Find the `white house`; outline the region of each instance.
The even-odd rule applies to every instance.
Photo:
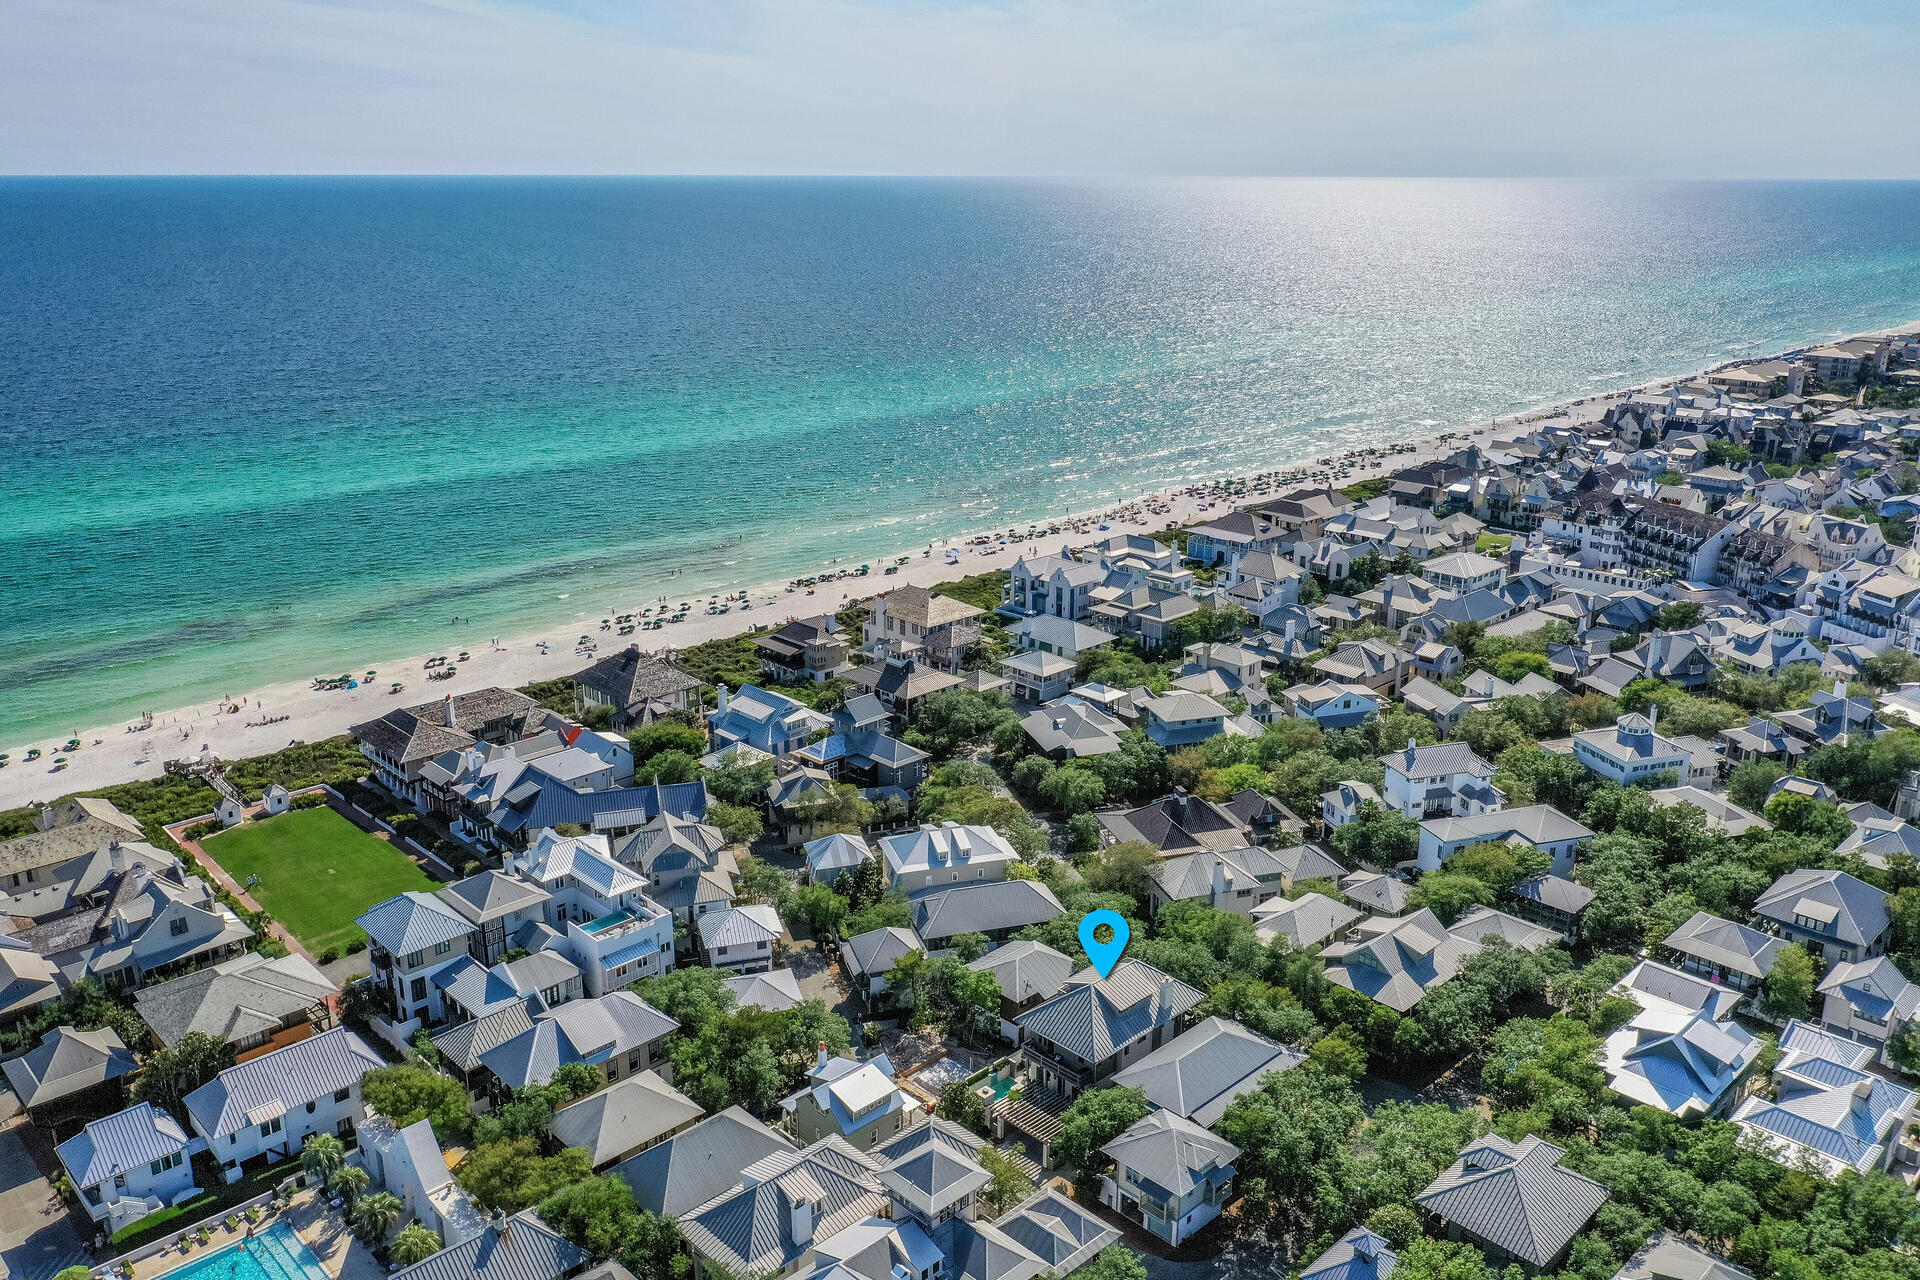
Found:
[[[108,1236],[173,1203],[197,1193],[189,1157],[192,1142],[170,1114],[144,1102],[86,1125],[82,1132],[60,1144],[56,1152],[89,1215]]]
[[[1594,832],[1550,806],[1542,804],[1502,810],[1470,816],[1434,819],[1421,823],[1418,860],[1422,873],[1439,870],[1444,862],[1463,849],[1481,843],[1500,843],[1516,838],[1551,855],[1552,874],[1571,879],[1577,851],[1594,838]]]
[[[710,966],[733,973],[768,972],[772,968],[773,952],[783,933],[783,926],[774,907],[760,904],[748,904],[710,913],[700,917],[696,926]]]
[[[307,1136],[317,1133],[348,1136],[363,1115],[359,1096],[361,1075],[387,1063],[351,1030],[339,1027],[231,1067],[186,1097],[185,1105],[196,1133],[203,1137],[229,1183],[241,1178],[243,1163],[263,1159],[268,1165],[297,1157]]]
[[[1419,747],[1411,738],[1404,750],[1379,757],[1384,771],[1383,795],[1386,807],[1417,821],[1437,817],[1471,817],[1500,809],[1504,797],[1488,781],[1495,770],[1466,744],[1457,741]]]
[[[387,1117],[370,1111],[357,1127],[359,1157],[374,1183],[403,1201],[402,1221],[416,1220],[440,1236],[445,1245],[455,1245],[480,1235],[487,1225],[488,1215],[477,1207],[453,1179],[429,1121],[424,1119],[398,1130]]]
[[[605,835],[561,836],[549,829],[542,830],[527,853],[511,860],[511,867],[549,895],[545,904],[548,925],[564,932],[560,947],[582,971],[587,995],[596,997],[671,969],[674,958],[672,914],[646,895],[647,879],[637,870],[614,860]]]
[[[1654,732],[1657,713],[1655,708],[1650,716],[1624,714],[1613,727],[1585,730],[1574,735],[1575,757],[1596,775],[1624,785],[1648,782],[1666,773],[1683,782],[1688,777],[1693,761],[1692,753],[1685,747]]]

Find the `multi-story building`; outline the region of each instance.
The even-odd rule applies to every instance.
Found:
[[[247,1165],[273,1165],[298,1156],[307,1136],[318,1133],[347,1136],[361,1117],[360,1084],[363,1074],[387,1063],[350,1029],[340,1027],[228,1068],[183,1100],[190,1119],[230,1183],[239,1179]]]

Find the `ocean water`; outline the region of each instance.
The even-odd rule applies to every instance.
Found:
[[[630,604],[813,573],[831,556],[872,562],[962,530],[1018,524],[1156,488],[1485,421],[1491,415],[1920,317],[1920,183],[1613,184],[1479,181],[1193,181],[1104,184],[888,180],[16,179],[0,184],[0,742],[14,742],[263,684],[518,632]]]

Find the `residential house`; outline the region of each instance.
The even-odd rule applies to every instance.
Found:
[[[798,985],[798,978],[793,970],[784,968],[757,974],[743,974],[725,979],[725,986],[735,994],[736,1005],[741,1008],[755,1008],[770,1012],[779,1012],[798,1007],[805,999]]]
[[[1870,1072],[1873,1047],[1827,1034],[1793,1019],[1780,1038],[1781,1059],[1774,1069],[1772,1097],[1762,1093],[1748,1099],[1732,1116],[1743,1137],[1789,1167],[1818,1169],[1829,1179],[1848,1173],[1894,1172],[1897,1164],[1911,1165],[1916,1157],[1906,1130],[1920,1114],[1920,1095]]]
[[[1111,643],[1115,638],[1112,632],[1049,614],[1037,614],[1020,620],[1007,629],[1016,639],[1017,648],[1021,651],[1036,651],[1073,661],[1083,652]]]
[[[1594,891],[1560,875],[1548,872],[1529,875],[1507,891],[1513,900],[1515,913],[1524,919],[1555,931],[1569,943],[1578,940],[1582,915],[1595,896]]]
[[[920,586],[901,586],[875,597],[863,637],[867,650],[892,656],[922,656],[934,667],[957,671],[971,646],[981,638],[981,628],[977,619],[985,612],[978,607]]]
[[[707,716],[711,740],[717,748],[740,742],[780,758],[807,744],[817,734],[831,730],[831,720],[789,696],[744,684],[737,693],[730,694],[723,682],[718,687],[717,708]]]
[[[1321,817],[1323,828],[1329,833],[1358,819],[1362,814],[1363,806],[1370,804],[1383,810],[1387,807],[1379,794],[1370,784],[1356,781],[1343,781],[1335,788],[1322,794]]]
[[[1016,1020],[1030,1072],[1042,1086],[1071,1099],[1084,1089],[1097,1087],[1127,1065],[1148,1055],[1188,1026],[1187,1013],[1204,998],[1202,993],[1141,961],[1123,957],[1103,979],[1089,969],[1072,977],[1063,991],[1020,1015]]]
[[[1754,907],[1754,920],[1785,940],[1799,944],[1818,960],[1829,963],[1857,961],[1883,953],[1893,925],[1886,904],[1886,893],[1842,871],[1818,869],[1805,869],[1787,873],[1761,894]]]
[[[1110,754],[1120,749],[1127,724],[1097,705],[1070,694],[1021,717],[1022,726],[1037,752],[1057,761]]]
[[[614,707],[613,726],[617,731],[643,725],[669,714],[691,710],[702,682],[666,660],[642,653],[637,644],[600,659],[574,676],[576,706],[584,709],[600,706]]]
[[[1084,622],[1093,603],[1092,592],[1107,581],[1108,572],[1098,564],[1083,563],[1074,558],[1070,548],[1063,547],[1058,555],[1023,555],[1011,567],[1002,611],[1017,616],[1043,614]]]
[[[86,880],[64,880],[14,896],[7,905],[24,906],[23,898],[54,910],[15,932],[5,951],[29,950],[46,962],[45,966],[8,954],[5,968],[11,979],[22,982],[18,997],[30,1006],[44,989],[46,964],[53,967],[69,982],[89,977],[114,990],[136,987],[148,980],[240,954],[254,934],[217,896],[210,881],[186,873],[172,857],[150,860],[135,846],[110,846],[93,857],[101,872],[97,892],[79,892]]]
[[[1782,944],[1782,940],[1699,910],[1667,936],[1659,945],[1677,956],[1684,970],[1740,991],[1752,990],[1764,981]]]
[[[118,1108],[125,1103],[128,1079],[139,1070],[134,1055],[110,1027],[81,1031],[68,1024],[48,1031],[35,1048],[0,1064],[18,1105],[28,1111],[34,1123],[58,1138],[85,1120]]]
[[[1376,918],[1396,917],[1404,912],[1411,896],[1411,886],[1403,879],[1383,873],[1355,872],[1341,876],[1338,881],[1342,899]]]
[[[423,1119],[398,1129],[389,1118],[370,1110],[357,1126],[359,1160],[375,1186],[397,1196],[402,1202],[402,1221],[417,1221],[440,1237],[444,1245],[457,1245],[481,1235],[489,1226],[489,1215],[479,1208],[454,1180],[429,1120]]]
[[[49,1002],[58,998],[61,992],[59,970],[51,961],[34,950],[28,943],[9,935],[0,935],[0,1027],[15,1024]]]
[[[704,1114],[701,1108],[652,1071],[641,1071],[555,1111],[549,1130],[561,1147],[586,1149],[597,1172],[628,1159],[693,1125]]]
[[[1095,813],[1109,844],[1143,840],[1165,856],[1207,850],[1221,852],[1248,847],[1252,828],[1228,808],[1176,788],[1171,794],[1132,810],[1106,810]]]
[[[1208,522],[1189,528],[1186,545],[1187,558],[1203,565],[1219,564],[1256,551],[1274,552],[1296,540],[1286,528],[1280,527],[1272,520],[1251,512],[1235,510]]]
[[[824,614],[813,618],[790,621],[777,630],[756,636],[753,643],[758,655],[762,674],[777,682],[792,683],[801,680],[824,681],[842,673],[848,668],[850,645],[833,614]]]
[[[1380,693],[1397,693],[1416,672],[1413,653],[1383,640],[1369,639],[1341,644],[1329,655],[1314,662],[1311,669],[1321,676],[1339,683],[1360,685]]]
[[[1214,1220],[1232,1197],[1233,1163],[1241,1150],[1174,1112],[1156,1109],[1100,1149],[1116,1163],[1113,1176],[1102,1180],[1101,1201],[1125,1217],[1142,1225],[1155,1236],[1176,1247]]]
[[[1257,938],[1265,943],[1283,937],[1293,949],[1317,946],[1343,933],[1368,915],[1366,911],[1315,892],[1308,892],[1296,899],[1274,898],[1255,909],[1253,915]]]
[[[1036,881],[1002,880],[929,891],[913,901],[913,929],[928,946],[940,947],[962,933],[983,933],[992,941],[1001,941],[1020,928],[1044,922],[1062,913],[1063,907],[1048,887]]]
[[[635,830],[611,843],[610,850],[616,861],[640,871],[646,878],[646,897],[690,926],[703,914],[729,906],[734,898],[738,865],[722,831],[710,825],[677,817],[664,809]]]
[[[1471,818],[1499,810],[1505,798],[1489,783],[1494,767],[1479,758],[1467,744],[1455,742],[1421,746],[1410,738],[1406,749],[1378,757],[1384,771],[1383,799],[1387,808],[1418,821],[1446,817]]]
[[[189,1157],[190,1139],[174,1117],[144,1101],[122,1111],[87,1123],[81,1132],[57,1146],[57,1153],[68,1179],[91,1220],[100,1224],[100,1234],[109,1237],[151,1214],[198,1194]]]
[[[708,965],[734,973],[766,972],[772,968],[776,949],[786,931],[775,908],[765,904],[748,904],[720,910],[699,917],[696,927]]]
[[[652,1071],[671,1084],[672,1070],[665,1052],[665,1039],[679,1024],[629,991],[618,991],[595,999],[579,999],[536,1014],[528,1027],[478,1055],[479,1064],[491,1075],[490,1091],[497,1098],[518,1089],[549,1083],[559,1067],[577,1062],[599,1067],[609,1083]]]
[[[1172,750],[1227,734],[1258,737],[1222,705],[1205,695],[1183,690],[1174,690],[1165,695],[1136,702],[1143,714],[1143,725],[1146,735],[1163,749]]]
[[[1780,726],[1812,748],[1823,745],[1846,745],[1852,741],[1870,740],[1886,732],[1886,725],[1879,720],[1871,696],[1849,697],[1843,684],[1837,680],[1832,691],[1816,690],[1810,696],[1808,706],[1783,710],[1775,714]]]
[[[545,918],[551,895],[537,883],[518,875],[488,869],[438,889],[434,897],[466,919],[470,927],[467,947],[475,959],[490,966],[514,945],[510,940],[527,925]],[[536,845],[544,837],[550,850],[557,847],[570,851],[575,848],[545,830],[535,837]],[[542,864],[514,861],[515,868]],[[603,837],[599,848],[605,848]]]
[[[1876,1045],[1883,1045],[1901,1032],[1920,1009],[1920,986],[1907,979],[1889,956],[1881,955],[1870,959],[1835,963],[1816,988],[1823,999],[1820,1022],[1824,1030]]]
[[[736,1105],[681,1130],[612,1169],[611,1174],[628,1185],[642,1210],[678,1219],[739,1184],[741,1172],[768,1156],[797,1150],[786,1136],[766,1126]]]
[[[820,1257],[819,1246],[842,1230],[888,1211],[889,1197],[878,1176],[882,1165],[835,1135],[802,1150],[775,1152],[736,1171],[737,1185],[683,1215],[678,1223],[696,1260],[696,1276],[708,1277],[718,1274],[775,1279],[812,1273]]]
[[[1004,880],[1009,866],[1019,860],[1019,855],[991,826],[964,825],[949,821],[939,825],[922,824],[918,829],[883,838],[878,842],[887,884],[911,896],[955,884]]]
[[[502,744],[519,738],[527,717],[539,710],[538,701],[519,692],[495,687],[448,696],[438,701],[389,712],[377,719],[353,726],[348,730],[371,765],[371,777],[395,796],[425,810],[434,806],[421,780],[425,765],[447,752],[464,750],[480,743]]]
[[[795,1136],[804,1147],[833,1136],[864,1152],[916,1125],[922,1118],[922,1103],[895,1084],[892,1064],[884,1053],[864,1062],[849,1058],[829,1056],[822,1046],[806,1085],[780,1103]]]
[[[1113,1086],[1142,1089],[1152,1105],[1201,1126],[1216,1125],[1234,1099],[1260,1086],[1268,1076],[1289,1070],[1305,1061],[1305,1055],[1253,1033],[1236,1022],[1210,1016],[1113,1076]]]
[[[142,824],[119,811],[110,801],[92,797],[72,797],[41,809],[34,817],[34,831],[0,842],[0,890],[16,896],[32,888],[72,879],[70,865],[118,845],[145,844]]]
[[[1664,998],[1648,980],[1631,989],[1631,996],[1641,1007],[1632,1019],[1606,1037],[1602,1063],[1611,1088],[1637,1105],[1647,1105],[1683,1119],[1723,1115],[1737,1103],[1764,1050],[1764,1043],[1729,1018],[1731,1008],[1697,1001],[1699,983],[1669,970],[1673,999]]]
[[[347,1136],[363,1116],[359,1094],[362,1075],[387,1063],[351,1030],[339,1027],[230,1067],[183,1099],[191,1124],[230,1183],[238,1180],[247,1167],[297,1158],[306,1138],[314,1133]]]
[[[1592,831],[1548,805],[1533,805],[1467,816],[1422,821],[1418,854],[1421,872],[1438,871],[1445,861],[1461,850],[1477,844],[1506,842],[1517,839],[1550,855],[1553,874],[1571,879],[1577,852],[1595,837]]]
[[[832,885],[843,875],[853,873],[874,856],[873,850],[862,837],[842,833],[835,833],[807,843],[803,849],[811,883]]]
[[[865,690],[893,716],[893,727],[902,731],[911,721],[918,706],[932,695],[962,686],[962,680],[951,672],[919,658],[892,656],[875,665],[855,667],[846,674],[850,684]]]
[[[1073,972],[1074,964],[1070,958],[1039,941],[1010,941],[969,963],[969,969],[994,975],[1000,985],[999,1033],[1008,1041],[1018,1043],[1019,1031],[1016,1022],[1020,1015],[1058,994],[1065,986]]]
[[[1398,1256],[1387,1239],[1364,1226],[1353,1228],[1300,1271],[1300,1280],[1389,1280],[1397,1266]]]
[[[1457,552],[1427,559],[1421,566],[1421,576],[1441,589],[1462,596],[1474,591],[1497,587],[1505,574],[1501,561],[1473,552]]]
[[[1352,938],[1327,945],[1322,951],[1328,981],[1358,992],[1401,1013],[1411,1010],[1427,992],[1456,976],[1465,960],[1482,949],[1478,942],[1452,934],[1442,926],[1431,910],[1424,909],[1400,918],[1370,918],[1354,928]]]
[[[1419,1206],[1444,1226],[1448,1239],[1464,1239],[1478,1246],[1493,1268],[1515,1263],[1530,1275],[1554,1270],[1574,1240],[1610,1196],[1605,1186],[1559,1164],[1566,1151],[1531,1134],[1517,1143],[1491,1133],[1473,1143],[1415,1199]]]
[[[1692,768],[1692,754],[1683,746],[1654,732],[1656,709],[1649,717],[1631,713],[1620,717],[1614,726],[1581,731],[1574,735],[1575,758],[1597,775],[1623,785],[1644,784],[1671,774],[1674,781],[1686,781]]]
[[[841,940],[839,950],[843,973],[859,998],[871,1006],[887,988],[886,976],[898,960],[911,953],[924,953],[926,947],[912,930],[898,927],[883,927]]]
[[[1155,913],[1173,902],[1198,901],[1222,911],[1249,916],[1263,903],[1283,892],[1290,867],[1273,851],[1253,846],[1228,852],[1202,851],[1165,858],[1151,869],[1150,908]]]
[[[590,1259],[589,1253],[549,1228],[531,1208],[514,1215],[492,1218],[477,1235],[447,1246],[424,1260],[393,1273],[391,1280],[556,1280],[583,1272]],[[600,1276],[596,1280],[617,1280],[617,1276]]]
[[[135,1008],[160,1046],[173,1047],[188,1033],[204,1033],[232,1045],[240,1058],[302,1038],[332,1025],[338,988],[304,956],[290,955],[274,958],[252,951],[169,981],[142,989],[134,994]]]
[[[1076,666],[1073,660],[1037,649],[1031,649],[1011,655],[1000,662],[1000,673],[1010,683],[1011,695],[1017,703],[1049,703],[1064,696],[1071,686]]]
[[[1341,683],[1328,679],[1315,684],[1297,684],[1282,691],[1287,716],[1313,719],[1325,729],[1352,728],[1380,710],[1381,697],[1366,686]]]

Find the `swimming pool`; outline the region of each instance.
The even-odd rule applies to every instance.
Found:
[[[315,1256],[287,1222],[276,1222],[247,1239],[213,1252],[169,1273],[168,1280],[331,1280]]]

